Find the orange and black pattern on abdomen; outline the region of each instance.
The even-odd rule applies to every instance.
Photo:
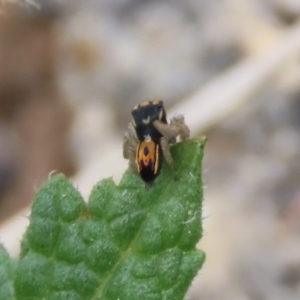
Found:
[[[145,182],[152,182],[158,175],[160,171],[161,167],[161,157],[162,155],[160,145],[156,142],[152,140],[146,141],[148,140],[141,141],[137,149],[136,156],[136,161],[138,169],[138,171],[140,175]]]

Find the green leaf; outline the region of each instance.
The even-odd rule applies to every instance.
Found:
[[[194,247],[202,236],[201,211],[202,199],[201,164],[205,139],[196,139],[177,144],[171,148],[176,172],[176,180],[173,172],[165,163],[152,188],[145,189],[144,184],[140,178],[128,170],[118,186],[110,179],[103,180],[94,186],[87,205],[83,200],[80,194],[63,175],[56,176],[47,181],[37,193],[33,204],[29,227],[23,239],[21,255],[16,272],[15,290],[17,299],[81,300],[85,299],[112,300],[133,300],[137,299],[152,300],[181,300],[204,261],[206,255]]]
[[[15,263],[9,256],[7,252],[2,245],[1,243],[0,246],[0,300],[11,300],[15,299],[14,295],[13,278]]]

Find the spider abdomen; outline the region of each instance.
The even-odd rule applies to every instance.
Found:
[[[161,148],[159,143],[154,141],[149,137],[149,138],[139,143],[136,153],[136,162],[138,171],[142,179],[146,182],[152,182],[159,174],[161,168],[162,160],[162,153]]]

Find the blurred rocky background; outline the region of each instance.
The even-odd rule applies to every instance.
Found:
[[[79,174],[87,173],[100,158],[105,159],[113,150],[116,154],[109,165],[99,164],[89,181],[94,183],[103,177],[112,176],[123,162],[121,144],[130,116],[131,108],[140,101],[158,97],[164,100],[168,111],[179,113],[175,108],[184,106],[187,125],[191,118],[188,112],[199,115],[199,121],[208,118],[209,122],[191,124],[192,136],[204,134],[208,137],[204,167],[205,196],[204,209],[204,236],[198,246],[207,252],[207,260],[187,295],[188,300],[295,300],[300,298],[300,23],[300,0],[208,0],[164,1],[160,0],[88,1],[21,1],[1,1],[0,20],[0,225],[0,237],[8,229],[12,239],[17,228],[7,229],[6,223],[20,217],[20,210],[29,206],[35,190],[55,170],[77,178],[79,190],[82,182]],[[262,57],[262,64],[272,65],[268,58],[276,57],[278,67],[273,67],[274,72],[260,73],[251,64]],[[241,85],[250,90],[241,102],[224,96],[230,92],[234,93]],[[238,76],[221,87],[216,84],[220,78],[229,78],[232,71]],[[295,45],[293,55],[285,38],[290,36]],[[210,89],[212,97],[203,97],[202,92]],[[246,80],[242,72],[243,66],[247,66]],[[209,105],[208,114],[200,115]]]

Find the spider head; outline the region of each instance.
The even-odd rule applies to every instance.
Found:
[[[132,113],[133,119],[133,123],[136,128],[141,127],[143,127],[148,125],[152,125],[153,121],[158,120],[162,121],[163,123],[167,123],[166,117],[166,113],[163,105],[163,101],[158,99],[157,100],[149,101],[145,101],[138,105],[136,105],[133,109]]]

